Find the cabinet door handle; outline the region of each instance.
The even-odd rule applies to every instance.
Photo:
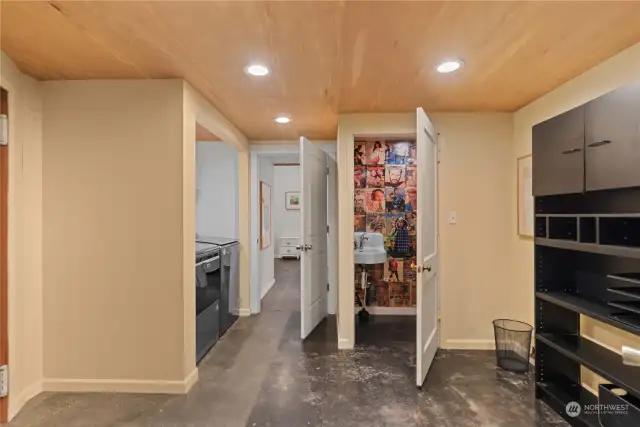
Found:
[[[582,149],[580,148],[574,148],[560,152],[563,154],[569,154],[576,153],[582,151]]]
[[[590,144],[588,144],[588,147],[596,147],[604,145],[609,144],[613,141],[610,140],[604,140],[600,141],[594,142]]]

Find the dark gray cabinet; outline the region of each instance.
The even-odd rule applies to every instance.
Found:
[[[539,124],[533,127],[533,143],[532,147],[533,159],[533,193],[537,196],[583,192],[584,188],[585,167],[584,163],[585,123],[585,109],[583,105]]]
[[[640,82],[628,85],[602,96],[586,104],[585,135],[585,164],[586,172],[585,187],[586,191],[631,187],[640,186]]]

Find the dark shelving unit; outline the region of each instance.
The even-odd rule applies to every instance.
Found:
[[[583,336],[580,329],[580,316],[586,316],[640,337],[640,167],[640,131],[640,80],[622,87],[534,126],[532,132],[534,214],[535,310],[535,342],[536,396],[548,404],[573,426],[640,427],[640,367],[625,366],[619,354]],[[566,413],[566,405],[571,402],[589,405],[603,403],[630,404],[634,409],[627,415],[583,411],[575,418]],[[600,387],[597,396],[582,386],[581,370],[584,366],[613,384]]]

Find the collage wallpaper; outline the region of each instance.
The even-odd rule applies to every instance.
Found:
[[[415,307],[416,276],[410,265],[415,263],[416,248],[417,184],[416,144],[414,140],[386,139],[356,139],[354,151],[354,232],[377,232],[383,234],[388,260],[383,264],[367,266],[370,285],[367,291],[367,305],[382,307]],[[364,292],[360,288],[361,266],[355,265],[355,289],[362,299]]]

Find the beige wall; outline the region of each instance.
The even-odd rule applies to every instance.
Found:
[[[494,348],[492,320],[498,318],[520,318],[520,312],[510,302],[514,291],[511,277],[508,245],[513,228],[509,212],[509,179],[514,170],[508,165],[512,134],[512,114],[437,113],[430,116],[441,138],[439,171],[439,220],[441,267],[441,346],[445,348],[484,349]],[[457,211],[457,225],[448,224],[449,211]]]
[[[40,392],[43,373],[42,326],[42,99],[40,83],[20,73],[10,59],[1,53],[0,84],[9,91],[9,237],[8,245],[9,257],[8,303],[9,307],[9,345],[10,379],[9,418],[13,417],[28,399]]]
[[[241,162],[241,212],[249,212],[248,143],[243,135],[187,84],[178,80],[149,81],[80,81],[40,83],[20,74],[8,58],[2,54],[2,86],[10,91],[10,257],[9,296],[11,381],[10,386],[10,416],[14,416],[27,400],[43,390],[162,392],[185,392],[198,379],[195,364],[195,308],[193,259],[195,222],[195,121],[239,147]],[[249,258],[245,251],[243,300],[248,312]],[[248,214],[240,217],[240,241],[248,248]]]
[[[193,206],[184,206],[194,195],[184,193],[185,164],[193,161],[193,154],[183,145],[183,82],[179,80],[105,81],[44,82],[44,136],[43,159],[44,195],[44,387],[48,390],[115,390],[184,392],[196,378],[194,350],[185,347],[194,340],[185,337],[186,330],[193,330],[193,318],[184,311],[195,303],[185,300],[193,294],[193,252],[183,253],[188,241],[192,246],[194,215],[185,220],[185,213],[193,214]],[[188,269],[185,260],[189,255],[192,259]]]
[[[491,348],[493,341],[492,318],[515,315],[519,314],[503,299],[512,293],[508,258],[510,222],[509,207],[510,174],[513,170],[508,166],[512,134],[512,114],[437,113],[429,114],[441,136],[439,174],[439,197],[441,269],[441,308],[442,346],[452,348]],[[353,134],[402,135],[415,134],[416,124],[415,113],[401,114],[368,114],[344,115],[340,117],[338,139],[339,195],[339,217],[343,219],[339,225],[339,309],[339,348],[351,348],[354,339],[353,276]],[[447,215],[450,210],[457,211],[458,225],[446,224]]]
[[[510,163],[515,171],[516,158],[531,153],[531,129],[533,125],[584,103],[640,77],[640,44],[637,44],[602,63],[544,96],[515,113],[513,143]],[[520,238],[513,232],[511,236],[511,244],[513,268],[514,297],[511,302],[519,308],[522,317],[533,323],[533,244],[531,240]],[[601,323],[583,317],[581,322],[583,334],[595,339],[619,352],[622,343],[635,343],[636,347],[640,345],[640,340]],[[513,199],[510,201],[512,224],[517,216],[516,205],[516,176],[514,172],[511,176],[511,186],[509,193]],[[584,379],[591,388],[595,387],[595,379],[590,375],[586,375]]]

